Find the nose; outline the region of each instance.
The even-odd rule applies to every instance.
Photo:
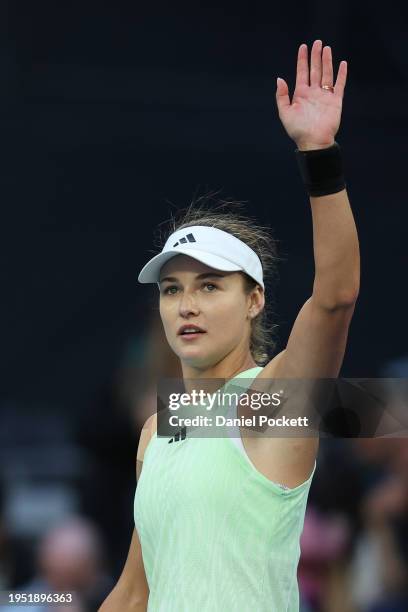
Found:
[[[191,315],[199,315],[199,309],[197,301],[191,292],[184,291],[180,300],[179,305],[179,312],[182,317],[187,317]]]

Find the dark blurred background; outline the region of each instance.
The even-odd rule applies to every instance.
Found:
[[[197,192],[221,190],[223,196],[247,201],[247,212],[272,225],[281,245],[280,281],[275,290],[278,351],[283,348],[298,311],[311,292],[313,277],[312,227],[309,203],[297,170],[294,149],[279,120],[275,104],[276,76],[285,78],[293,92],[298,44],[319,38],[332,46],[336,73],[340,60],[347,59],[349,68],[341,127],[336,139],[342,145],[349,195],[359,231],[362,259],[361,292],[352,325],[342,375],[356,377],[407,376],[406,226],[408,219],[405,178],[408,107],[408,55],[406,51],[407,15],[367,1],[282,3],[250,2],[195,3],[62,2],[18,0],[0,3],[1,145],[1,330],[0,447],[4,541],[3,589],[27,584],[33,577],[38,544],[51,526],[78,514],[91,521],[90,530],[97,528],[106,559],[97,572],[95,592],[108,591],[123,567],[132,531],[136,449],[142,422],[154,409],[154,377],[170,368],[165,346],[157,353],[161,341],[154,310],[157,298],[154,287],[137,285],[138,271],[151,255],[154,228],[177,208],[186,206]]]

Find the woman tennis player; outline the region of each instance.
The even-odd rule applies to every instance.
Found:
[[[316,39],[309,55],[306,43],[299,46],[295,90],[291,101],[286,82],[278,78],[276,96],[279,116],[286,131],[296,144],[296,155],[312,210],[315,275],[312,293],[297,316],[285,349],[265,363],[263,316],[265,303],[264,278],[275,254],[273,239],[251,220],[218,211],[189,208],[185,217],[173,228],[161,252],[146,264],[138,277],[141,283],[159,283],[160,313],[167,341],[180,361],[184,379],[266,380],[284,378],[337,378],[343,361],[349,327],[359,290],[359,247],[356,229],[343,179],[340,148],[334,139],[339,127],[348,64],[342,60],[334,83],[331,49]],[[299,543],[309,489],[316,466],[318,436],[277,438],[235,437],[195,438],[178,434],[172,438],[157,436],[157,419],[155,414],[145,422],[138,448],[135,505],[135,526],[126,563],[118,583],[100,608],[100,612],[123,612],[145,610],[156,612],[296,612],[299,608],[297,569],[300,553]]]

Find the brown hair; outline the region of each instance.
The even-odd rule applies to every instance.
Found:
[[[223,199],[218,197],[218,192],[211,192],[204,195],[195,197],[187,208],[179,210],[167,221],[160,224],[158,228],[158,245],[161,249],[170,235],[177,230],[196,225],[210,226],[230,233],[248,245],[258,256],[262,264],[266,294],[273,280],[277,280],[277,263],[280,259],[277,254],[277,240],[273,237],[271,228],[259,225],[256,220],[241,212],[244,207],[244,202],[229,198]],[[277,325],[268,325],[272,303],[269,297],[265,301],[265,307],[251,322],[252,328],[250,340],[250,351],[257,365],[263,365],[268,362],[276,346],[273,336]],[[245,290],[248,294],[257,284],[247,273],[242,273],[245,281]]]

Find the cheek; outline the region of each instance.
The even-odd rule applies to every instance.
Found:
[[[160,317],[164,325],[166,315],[165,310],[163,306],[161,300],[159,303],[159,311]]]
[[[217,330],[217,332],[220,336],[227,337],[233,336],[235,337],[243,332],[246,319],[246,314],[245,305],[239,297],[235,299],[229,299],[219,305],[219,307],[211,318],[210,326]]]
[[[161,303],[160,302],[159,309],[160,317],[162,322],[163,328],[167,336],[169,331],[170,332],[172,327],[171,324],[171,314],[170,309]]]
[[[177,354],[177,348],[179,341],[177,334],[178,324],[181,321],[178,321],[179,315],[178,306],[175,300],[170,303],[165,301],[159,303],[159,311],[165,337],[170,348]]]
[[[159,301],[159,311],[163,324],[170,324],[173,316],[174,319],[174,311],[175,313],[174,303],[169,302],[164,299]]]

